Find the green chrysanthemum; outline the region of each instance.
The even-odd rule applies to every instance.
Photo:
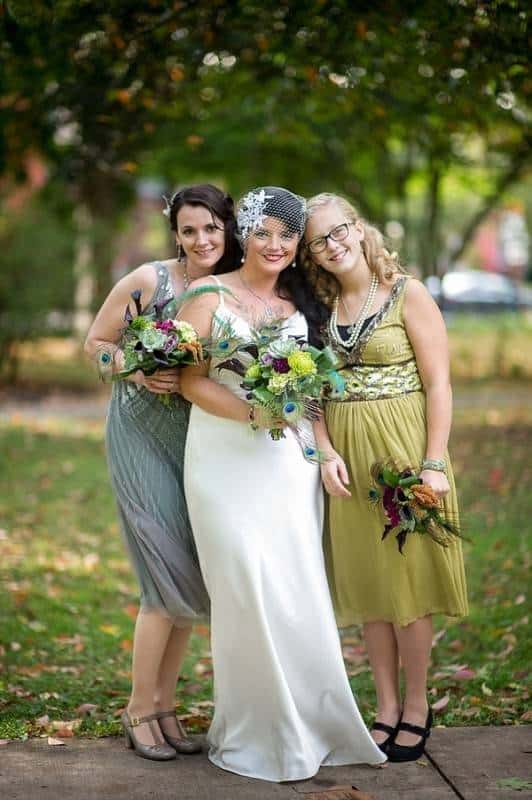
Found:
[[[245,378],[253,379],[260,378],[261,374],[261,368],[258,363],[254,363],[248,367],[245,374]]]
[[[291,369],[295,375],[302,377],[316,374],[317,370],[316,364],[314,362],[309,352],[295,351],[288,356],[288,362]]]

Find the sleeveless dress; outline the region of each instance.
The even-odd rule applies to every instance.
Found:
[[[210,760],[217,766],[242,775],[273,781],[302,780],[315,774],[321,766],[361,763],[379,764],[386,760],[367,732],[354,700],[345,672],[326,576],[322,548],[322,497],[317,466],[305,462],[298,443],[288,430],[282,441],[272,441],[265,430],[252,431],[246,424],[214,416],[192,405],[185,455],[185,491],[201,566],[211,601],[211,632],[214,679],[215,714],[208,735]],[[238,375],[216,368],[218,361],[211,359],[209,377],[244,398]],[[249,340],[249,324],[227,308],[222,296],[214,319],[230,320],[236,335]],[[285,334],[306,336],[308,326],[299,311],[286,320]]]
[[[467,598],[461,542],[453,539],[447,549],[419,534],[408,535],[402,556],[392,535],[381,541],[385,519],[380,505],[371,505],[367,493],[372,484],[370,469],[375,461],[391,457],[417,469],[425,456],[426,434],[425,398],[413,350],[407,335],[403,318],[403,305],[408,277],[400,277],[393,286],[389,297],[377,314],[372,317],[352,350],[330,341],[345,367],[340,371],[347,384],[348,397],[341,401],[328,400],[325,409],[325,418],[333,447],[345,460],[350,478],[351,498],[329,497],[325,541],[327,568],[339,627],[373,621],[387,621],[404,626],[425,615],[438,613],[460,617],[467,613]],[[456,489],[447,453],[447,474],[452,489],[443,502],[447,519],[458,521]]]
[[[113,384],[106,426],[106,445],[109,470],[117,504],[122,533],[140,586],[140,602],[143,609],[156,609],[171,619],[178,626],[184,626],[204,618],[208,611],[208,598],[200,571],[184,498],[183,481],[184,448],[190,405],[179,395],[173,395],[170,405],[162,404],[159,396],[129,381],[118,381]],[[150,311],[156,303],[169,299],[162,313],[162,318],[174,318],[176,311],[174,291],[166,266],[156,262],[157,282],[155,292],[145,310]]]

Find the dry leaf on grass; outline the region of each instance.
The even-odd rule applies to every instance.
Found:
[[[441,711],[446,708],[450,700],[450,696],[448,694],[431,704],[431,707],[433,711],[437,712]]]
[[[88,703],[84,703],[76,708],[76,712],[82,716],[90,715],[94,711],[99,707],[94,704]]]

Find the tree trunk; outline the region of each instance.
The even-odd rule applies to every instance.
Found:
[[[529,151],[528,146],[523,146],[514,156],[507,170],[501,174],[492,193],[486,198],[482,207],[466,225],[460,239],[459,243],[454,249],[449,252],[448,257],[449,264],[453,264],[460,259],[469,244],[473,238],[477,229],[491,211],[496,207],[500,200],[502,195],[521,175],[525,170],[529,162]]]
[[[429,166],[429,183],[427,193],[427,214],[425,231],[422,240],[420,265],[422,278],[432,274],[437,274],[440,247],[439,234],[440,195],[441,177],[441,167],[431,159]]]

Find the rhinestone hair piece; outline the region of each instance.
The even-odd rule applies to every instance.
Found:
[[[237,209],[237,216],[238,236],[241,242],[245,241],[251,233],[261,227],[266,216],[279,220],[290,233],[297,233],[300,238],[303,234],[306,214],[306,201],[301,197],[281,187],[266,186],[254,189],[245,194],[239,202]]]

